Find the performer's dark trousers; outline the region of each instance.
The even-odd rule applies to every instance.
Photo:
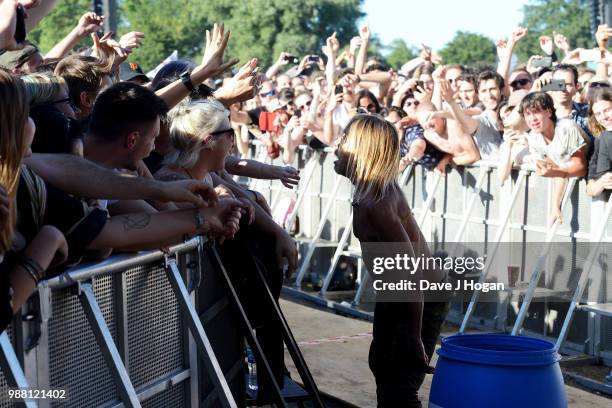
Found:
[[[415,357],[414,348],[409,339],[412,337],[406,321],[409,313],[408,303],[402,302],[376,302],[374,316],[373,339],[369,354],[369,366],[376,379],[378,408],[418,408],[422,406],[418,397],[418,391],[424,380],[425,373],[416,372],[414,363]],[[427,355],[431,359],[443,323],[448,312],[449,302],[425,302],[422,320],[421,338]]]

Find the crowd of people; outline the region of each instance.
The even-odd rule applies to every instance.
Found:
[[[278,299],[284,277],[296,268],[298,253],[292,237],[273,220],[265,197],[236,183],[232,175],[279,180],[290,189],[299,182],[299,171],[292,167],[300,144],[313,149],[338,146],[337,172],[355,183],[355,234],[363,241],[390,241],[425,242],[395,184],[398,174],[412,163],[444,176],[450,166],[465,166],[481,161],[496,167],[502,184],[514,165],[532,165],[537,175],[554,179],[553,221],[562,222],[560,205],[568,177],[587,177],[587,193],[600,201],[612,187],[612,94],[608,71],[612,58],[606,47],[612,29],[602,24],[596,34],[596,50],[570,49],[569,40],[559,33],[539,38],[542,53],[512,67],[514,47],[528,31],[518,27],[507,40],[497,41],[498,67],[447,65],[428,46],[396,72],[378,58],[368,58],[370,30],[365,24],[342,53],[335,32],[326,39],[320,55],[296,56],[284,51],[267,71],[260,73],[256,57],[232,72],[238,61],[223,59],[231,36],[221,23],[206,32],[201,63],[181,59],[164,65],[153,78],[148,78],[129,54],[146,40],[145,33],[131,32],[115,40],[110,33],[98,36],[105,17],[85,12],[70,33],[45,55],[26,35],[50,10],[53,3],[42,0],[0,0],[0,331],[6,327],[40,282],[83,260],[103,259],[115,251],[132,251],[166,247],[199,234],[218,242],[222,260],[240,283],[242,296],[259,321],[257,332],[278,382],[284,373],[282,336],[250,295],[249,257],[236,257],[237,252],[254,254],[265,266],[267,282]],[[420,406],[417,395],[445,315],[445,304],[404,309],[377,307],[370,363],[377,381],[380,406],[394,406],[409,395],[411,406]],[[281,157],[286,166],[275,166],[244,158],[254,138],[264,143],[271,158]],[[407,360],[414,368],[409,381],[398,385],[397,378]],[[409,315],[405,333],[398,334],[391,319]],[[265,377],[260,379],[260,403],[270,399]],[[74,48],[90,35],[92,42],[87,49]],[[597,65],[595,70],[585,67],[587,61]],[[404,228],[394,231],[394,219]]]

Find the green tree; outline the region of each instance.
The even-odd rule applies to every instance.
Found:
[[[553,30],[566,36],[572,48],[583,47],[588,48],[594,46],[594,39],[590,31],[590,2],[582,0],[531,0],[529,4],[522,7],[524,16],[521,25],[529,30],[526,36],[518,44],[515,51],[520,61],[526,62],[531,55],[542,55],[539,43],[539,37],[546,34],[552,38]]]
[[[146,70],[153,68],[175,49],[179,51],[179,58],[196,58],[201,52],[205,37],[205,28],[210,28],[203,2],[184,0],[124,0],[121,4],[121,14],[124,22],[120,32],[141,31],[146,35],[142,45],[129,59],[140,64]]]
[[[496,48],[494,42],[487,37],[480,34],[458,31],[453,39],[442,48],[439,53],[442,59],[444,64],[464,64],[468,65],[481,64],[493,64],[496,60]]]
[[[403,64],[416,57],[417,52],[413,47],[409,47],[403,39],[394,39],[386,48],[387,52],[386,59],[390,66],[396,69],[400,69]]]
[[[238,57],[243,63],[252,57],[257,57],[261,67],[266,67],[275,61],[282,50],[300,55],[311,53],[321,54],[320,48],[328,36],[335,31],[342,45],[347,44],[352,36],[357,35],[356,21],[364,15],[360,10],[362,0],[306,0],[298,2],[283,0],[253,0],[241,2],[230,0],[191,1],[186,0],[123,0],[122,7],[125,26],[122,32],[136,30],[144,32],[146,37],[142,47],[134,53],[133,59],[148,69],[154,66],[175,49],[179,51],[179,57],[196,57],[201,53],[205,29],[211,27],[214,22],[224,22],[226,27],[232,31],[227,53],[229,57]]]
[[[91,0],[63,0],[58,2],[49,15],[44,18],[28,35],[28,39],[39,46],[44,53],[48,51],[68,34],[76,25],[83,14],[91,9]],[[85,41],[90,45],[91,41],[88,37]]]

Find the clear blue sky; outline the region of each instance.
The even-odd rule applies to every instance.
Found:
[[[368,22],[372,32],[378,35],[384,44],[388,45],[393,39],[398,38],[404,39],[408,45],[419,46],[422,42],[437,51],[452,39],[457,31],[468,31],[483,34],[494,40],[507,37],[522,20],[522,7],[528,0],[418,0],[364,0],[363,12],[367,14],[364,20]]]

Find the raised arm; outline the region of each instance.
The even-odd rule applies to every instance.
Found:
[[[207,29],[206,36],[206,45],[202,63],[193,70],[190,75],[191,83],[194,88],[198,86],[210,77],[216,75],[225,71],[238,62],[237,58],[223,64],[223,57],[230,35],[230,31],[225,32],[223,23],[218,25],[215,23],[211,34]],[[156,94],[166,102],[170,109],[175,106],[182,100],[189,95],[191,91],[187,88],[181,79],[180,79],[157,91]],[[227,102],[217,98],[225,104]]]
[[[508,80],[509,76],[509,72],[513,51],[515,46],[518,42],[521,39],[526,35],[528,30],[522,27],[517,27],[512,33],[509,40],[507,42],[503,41],[497,41],[497,46],[499,61],[497,71],[504,79],[505,86],[503,90],[504,94],[508,96],[510,92]]]
[[[480,125],[480,122],[468,115],[458,106],[453,97],[453,93],[449,83],[445,80],[440,80],[440,90],[443,98],[445,102],[449,105],[452,114],[454,118],[460,125],[467,134],[471,135],[477,130]]]
[[[369,43],[370,37],[370,32],[367,24],[360,28],[359,34],[361,38],[361,44],[355,63],[355,74],[359,76],[364,72],[364,68],[367,57],[367,48]]]
[[[104,16],[99,16],[92,12],[87,12],[81,16],[77,24],[70,32],[67,36],[58,43],[45,55],[45,59],[50,59],[55,58],[60,59],[67,55],[69,51],[73,49],[80,41],[88,35],[101,29],[104,21]]]

